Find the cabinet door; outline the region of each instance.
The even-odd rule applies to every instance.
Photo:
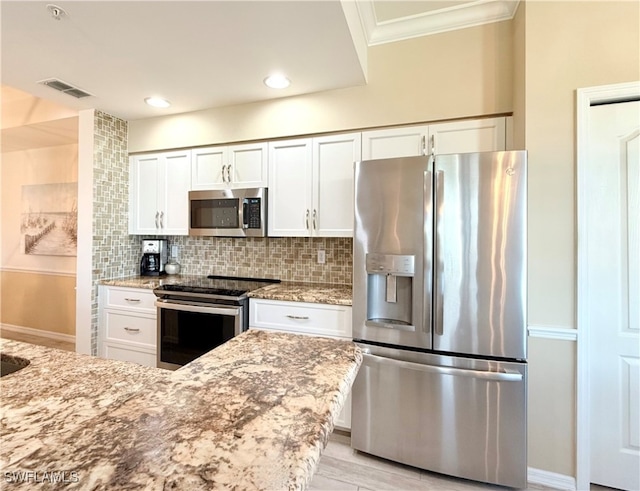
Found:
[[[191,189],[196,190],[200,190],[223,189],[228,187],[227,181],[228,173],[227,174],[228,156],[227,147],[221,146],[195,149],[192,151],[191,174]]]
[[[366,131],[362,133],[362,159],[366,160],[425,155],[426,141],[428,134],[428,126],[415,126],[411,127],[396,128],[380,130]]]
[[[314,193],[312,216],[312,226],[313,234],[317,236],[348,237],[353,237],[353,227],[354,213],[353,208],[354,180],[354,162],[361,159],[361,133],[353,133],[352,134],[334,135],[313,139],[313,171]]]
[[[309,236],[311,232],[312,176],[312,150],[311,139],[298,139],[269,143],[268,235],[273,236]]]
[[[344,406],[341,412],[338,416],[335,423],[335,427],[342,429],[351,430],[351,406],[352,402],[351,391],[345,400]]]
[[[156,353],[147,349],[143,348],[125,346],[112,343],[104,343],[103,348],[102,355],[104,358],[135,363],[144,366],[153,367],[157,367]]]
[[[267,143],[259,143],[257,144],[236,145],[228,147],[228,165],[230,165],[231,187],[238,188],[247,188],[268,187],[267,148]]]
[[[130,158],[130,177],[129,216],[129,234],[157,234],[159,225],[158,192],[158,187],[160,179],[161,154],[136,155]]]
[[[165,153],[163,158],[162,191],[159,201],[161,233],[165,235],[188,235],[188,194],[191,184],[191,154],[189,150]]]
[[[429,148],[433,145],[437,154],[465,153],[495,151],[502,151],[506,149],[505,117],[474,120],[429,125],[429,132],[430,139]]]

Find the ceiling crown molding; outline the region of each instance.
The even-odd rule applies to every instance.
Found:
[[[463,4],[387,21],[379,22],[376,17],[373,1],[362,1],[356,2],[365,32],[370,46],[392,42],[434,34],[512,19],[516,11],[520,0],[477,0]]]

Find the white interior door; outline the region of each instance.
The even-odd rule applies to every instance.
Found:
[[[591,106],[589,134],[588,164],[586,186],[588,226],[584,238],[588,252],[587,273],[588,288],[587,327],[589,333],[591,446],[591,482],[619,489],[640,490],[640,400],[639,396],[640,376],[640,173],[640,101]]]

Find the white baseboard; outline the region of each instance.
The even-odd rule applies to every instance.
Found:
[[[527,481],[532,484],[542,485],[546,487],[562,490],[577,491],[576,479],[574,477],[560,474],[539,469],[528,467]]]
[[[59,333],[26,327],[8,324],[0,324],[0,329],[21,334],[31,335],[43,337],[59,341],[69,342],[75,344],[75,336],[66,334]]]

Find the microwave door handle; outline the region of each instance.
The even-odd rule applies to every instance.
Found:
[[[246,198],[242,200],[242,205],[240,213],[241,214],[240,218],[240,222],[242,223],[243,228],[248,228],[248,212],[247,214],[248,206],[247,200]]]

